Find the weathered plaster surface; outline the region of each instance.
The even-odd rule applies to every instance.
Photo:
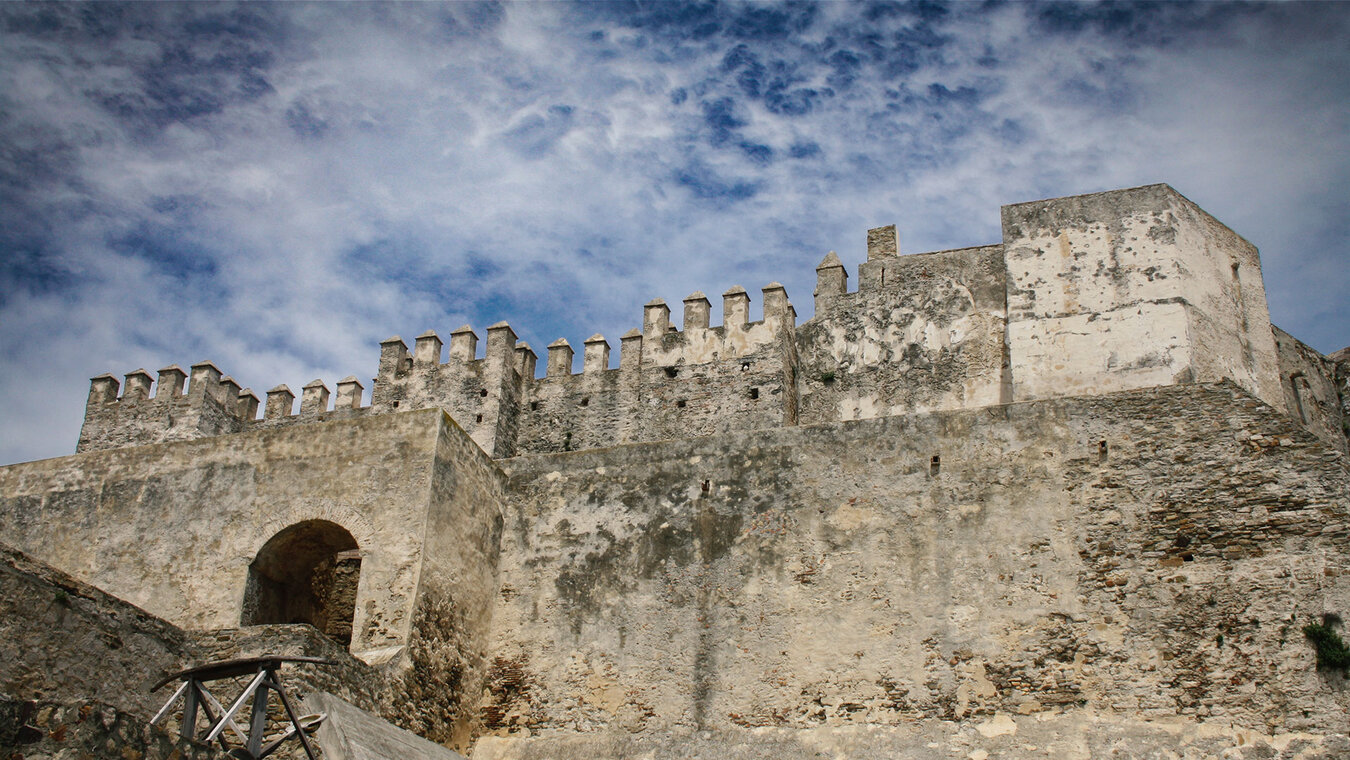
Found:
[[[264,543],[282,529],[304,520],[323,519],[340,525],[354,536],[363,554],[351,651],[369,652],[407,644],[422,563],[426,524],[442,411],[372,416],[364,419],[258,431],[214,438],[94,452],[0,468],[0,539],[179,626],[204,629],[238,626],[249,565]]]
[[[1002,714],[1078,722],[1088,717],[1055,718],[1082,708],[1122,721],[1176,718],[1234,724],[1247,731],[1332,733],[1343,730],[1350,702],[1343,678],[1318,672],[1299,628],[1316,614],[1350,608],[1350,568],[1346,564],[1350,479],[1344,457],[1231,385],[1177,387],[1115,395],[704,438],[508,461],[513,496],[505,527],[486,728],[503,736],[715,731],[955,722],[972,727]]]
[[[503,472],[446,416],[437,436],[425,532],[424,559],[407,656],[407,668],[394,680],[391,700],[393,721],[425,737],[450,746],[465,747],[480,726],[480,706],[487,669],[491,618],[498,584],[497,573],[505,482]]]
[[[817,314],[798,329],[800,422],[806,424],[1000,404],[1004,394],[1005,277],[1002,246],[993,246],[879,259],[863,264],[860,291],[818,298]]]
[[[1321,354],[1277,327],[1272,326],[1278,352],[1280,379],[1285,397],[1285,406],[1292,418],[1303,423],[1308,430],[1342,451],[1350,451],[1350,417],[1346,416],[1345,403],[1336,361]]]
[[[734,731],[679,731],[664,735],[618,733],[527,738],[483,738],[474,749],[473,760],[587,760],[640,758],[644,760],[818,760],[822,758],[951,758],[955,760],[1096,760],[1100,758],[1174,758],[1178,760],[1332,760],[1350,755],[1350,741],[1343,733],[1327,736],[1297,732],[1271,735],[1223,724],[1179,720],[1145,721],[1082,709],[1020,716],[999,712],[982,720],[959,722],[931,720],[893,725],[847,725],[794,729],[768,727]]]
[[[1132,189],[1005,206],[1002,212],[1008,279],[1008,340],[1014,400],[1097,393],[1185,382],[1211,382],[1227,378],[1279,409],[1284,407],[1257,249],[1164,184]]]
[[[59,701],[96,700],[147,719],[153,716],[168,694],[151,694],[150,687],[163,675],[187,667],[199,654],[194,637],[161,619],[6,546],[0,545],[0,693],[14,699]]]

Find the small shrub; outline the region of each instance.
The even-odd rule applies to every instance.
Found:
[[[1317,669],[1322,670],[1330,670],[1339,669],[1343,671],[1350,670],[1350,649],[1332,626],[1332,616],[1327,616],[1322,623],[1311,623],[1303,627],[1304,634],[1315,647],[1317,656]]]
[[[820,379],[823,383],[830,383],[834,381],[836,377],[835,373],[832,371],[828,371],[821,374]]]
[[[57,589],[54,595],[54,601],[59,604],[69,607],[70,601],[68,592],[63,589]]]

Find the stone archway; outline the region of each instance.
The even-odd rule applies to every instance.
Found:
[[[344,527],[329,521],[315,519],[296,523],[278,532],[264,544],[251,564],[245,591],[241,626],[281,623],[309,623],[330,638],[344,645],[350,645],[360,567],[360,552],[355,538]]]

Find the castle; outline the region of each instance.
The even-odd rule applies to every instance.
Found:
[[[1270,324],[1257,249],[1165,184],[1003,206],[1000,244],[901,256],[895,226],[870,230],[855,289],[834,252],[818,264],[813,316],[801,324],[781,284],[764,286],[759,321],[743,287],[723,292],[720,326],[703,292],[686,297],[679,325],[659,298],[616,346],[599,334],[584,342],[580,373],[565,339],[549,345],[542,378],[536,353],[503,322],[487,327],[482,355],[474,329],[384,341],[370,395],[355,376],[294,391],[279,385],[260,399],[209,363],[93,378],[76,455],[0,468],[0,536],[25,595],[9,609],[35,620],[33,588],[63,571],[82,584],[89,627],[109,626],[107,609],[139,607],[159,622],[138,624],[141,663],[293,644],[312,650],[346,648],[354,657],[328,688],[431,739],[479,758],[648,757],[1203,757],[1350,757],[1350,695],[1343,672],[1320,668],[1302,626],[1350,612],[1350,348],[1327,357]],[[22,652],[0,669],[0,684],[18,699],[67,693],[43,680]]]

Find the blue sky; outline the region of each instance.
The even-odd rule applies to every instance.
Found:
[[[1273,321],[1326,353],[1346,346],[1350,277],[1350,4],[1028,4],[660,3],[583,4],[0,4],[0,394],[0,463],[73,452],[91,375],[209,359],[254,390],[374,374],[380,339],[507,321],[538,351],[560,335],[576,345],[596,331],[612,340],[640,322],[641,304],[658,295],[674,305],[694,289],[716,295],[738,283],[751,291],[781,280],[803,319],[810,317],[815,264],[831,248],[855,271],[869,227],[897,223],[905,253],[998,242],[1000,204],[1166,181],[1261,248]]]

